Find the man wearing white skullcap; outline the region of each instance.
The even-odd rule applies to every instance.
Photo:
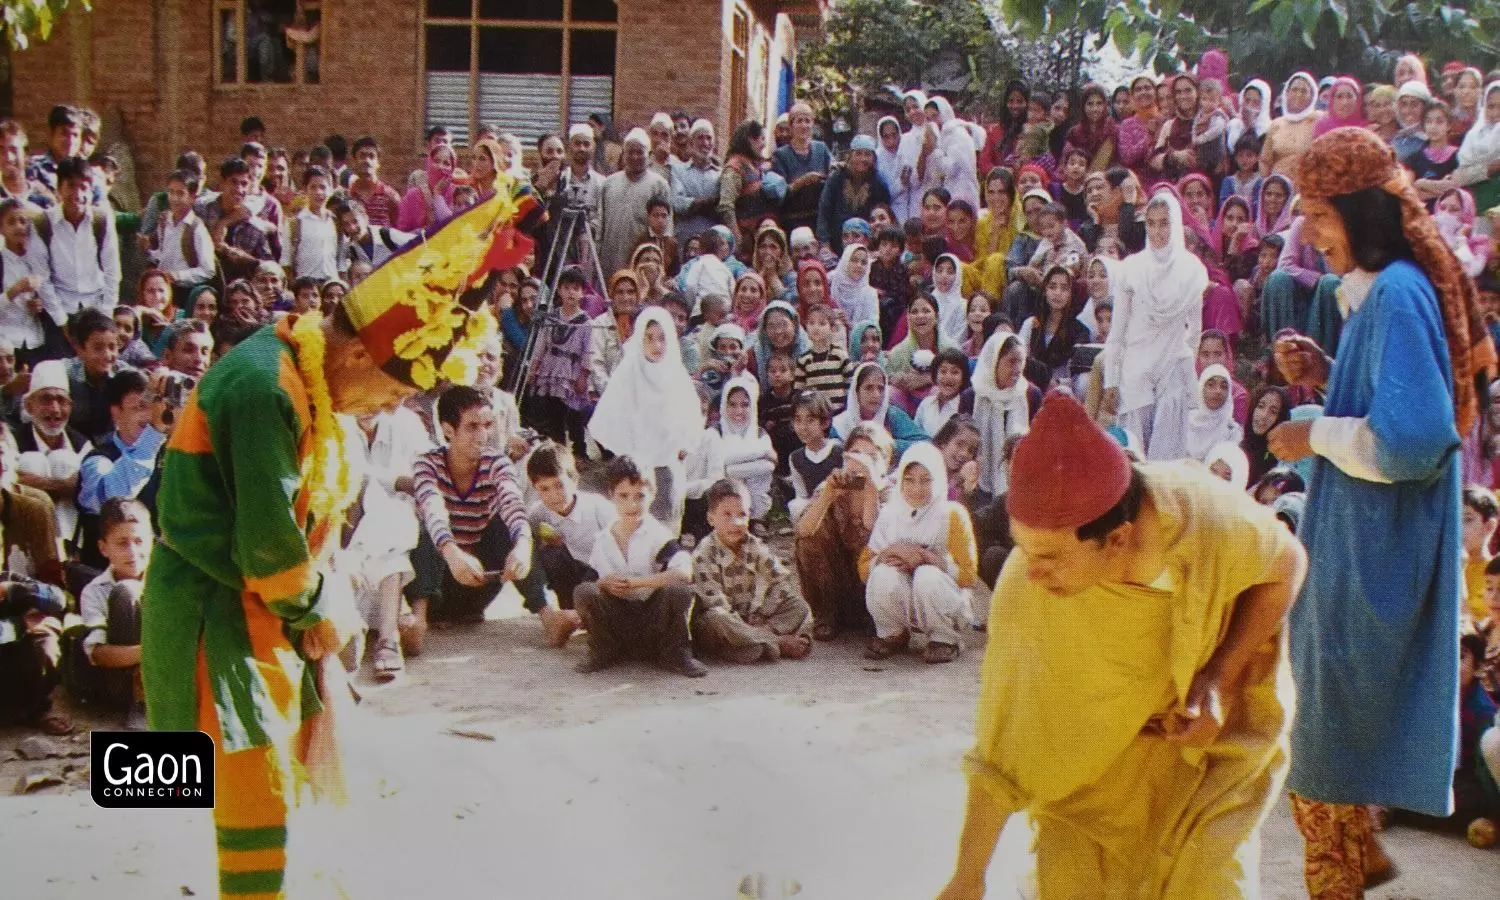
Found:
[[[646,231],[648,204],[671,204],[671,189],[667,181],[647,168],[650,139],[644,129],[635,128],[624,137],[621,158],[621,169],[604,180],[600,198],[600,226],[599,255],[601,266],[607,278],[627,267],[633,250]]]
[[[561,209],[581,209],[586,212],[592,236],[599,234],[599,201],[605,179],[592,165],[595,148],[595,137],[592,127],[586,123],[579,123],[568,128],[567,163],[559,177],[557,189],[553,197],[553,204],[561,208],[551,212],[555,221]],[[570,252],[570,261],[581,260]]]
[[[714,126],[706,120],[701,118],[694,121],[689,130],[689,156],[685,162],[674,162],[672,184],[673,193],[674,235],[681,246],[718,222],[717,211],[719,196],[720,166],[714,155],[716,141]]]
[[[674,125],[670,116],[664,112],[657,112],[653,116],[647,129],[650,145],[647,164],[649,169],[661,176],[670,184],[671,180],[671,145]]]
[[[1401,85],[1397,93],[1397,118],[1401,129],[1392,137],[1390,142],[1399,159],[1405,159],[1425,146],[1424,120],[1426,111],[1435,101],[1428,87],[1422,81],[1412,80]]]
[[[73,410],[71,386],[65,361],[50,360],[35,364],[22,405],[31,424],[17,428],[14,435],[20,456],[17,467],[19,483],[48,493],[52,497],[59,538],[72,542],[77,529],[78,515],[75,501],[82,457],[92,449],[89,438],[68,424]]]

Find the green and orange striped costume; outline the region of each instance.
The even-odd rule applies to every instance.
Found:
[[[309,531],[308,496],[302,489],[301,464],[311,449],[312,416],[290,338],[292,319],[264,328],[214,365],[188,400],[166,450],[159,499],[159,539],[148,570],[142,604],[142,666],[152,730],[202,730],[213,736],[216,746],[216,821],[221,894],[227,898],[283,896],[287,806],[295,789],[290,778],[300,731],[322,710],[311,668],[298,651],[300,633],[324,620],[319,605],[321,579],[315,563],[327,529],[321,524]]]

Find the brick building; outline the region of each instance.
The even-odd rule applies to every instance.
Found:
[[[72,6],[49,40],[12,56],[12,105],[38,147],[44,142],[46,112],[56,102],[78,102],[104,116],[106,144],[122,138],[130,147],[141,185],[159,186],[179,151],[198,148],[212,162],[236,150],[240,120],[256,114],[267,123],[269,144],[291,148],[312,146],[331,133],[376,135],[386,152],[388,178],[398,178],[419,162],[425,127],[442,123],[462,144],[478,123],[492,123],[527,140],[603,111],[623,126],[644,125],[655,110],[681,108],[714,121],[724,142],[733,124],[746,116],[768,121],[789,103],[797,29],[815,29],[830,0],[94,0],[92,13]]]

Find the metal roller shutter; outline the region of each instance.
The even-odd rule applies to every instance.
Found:
[[[455,144],[467,144],[469,136],[469,93],[470,75],[464,72],[427,72],[426,77],[426,129],[440,125],[446,128]]]
[[[611,116],[613,112],[613,77],[606,75],[575,75],[570,77],[570,91],[568,117],[568,124],[584,122],[588,115],[595,112]]]
[[[478,121],[515,135],[529,148],[541,134],[559,131],[558,115],[562,80],[560,75],[480,73],[478,98]]]

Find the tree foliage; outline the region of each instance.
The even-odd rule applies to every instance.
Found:
[[[5,0],[1,14],[7,43],[12,50],[25,50],[34,38],[44,41],[50,37],[53,29],[70,4],[70,0]],[[90,0],[77,0],[85,10],[91,9]]]
[[[875,96],[892,86],[902,89],[918,86],[944,89],[963,103],[998,90],[1015,71],[986,12],[977,0],[840,0],[827,20],[820,40],[804,44],[798,55],[799,93],[830,117],[848,112],[852,95]]]
[[[996,0],[841,0],[834,7],[819,40],[804,44],[798,55],[799,95],[810,102],[827,119],[855,112],[848,107],[852,96],[876,97],[890,88],[940,90],[962,107],[976,105],[995,110],[1003,102],[1004,84],[1017,76],[1035,86],[1058,90],[1077,86],[1079,74],[1091,56],[1084,29],[1068,29],[1024,39],[996,28],[990,10],[999,11]]]
[[[1172,70],[1182,58],[1193,58],[1212,46],[1226,50],[1236,71],[1280,78],[1304,67],[1322,74],[1340,72],[1374,80],[1389,78],[1396,55],[1413,51],[1435,62],[1458,58],[1487,69],[1500,57],[1500,0],[1476,0],[1462,7],[1436,0],[1399,4],[1386,0],[1063,0],[1001,0],[1001,17],[1030,35],[1053,35],[1070,28],[1089,27],[1127,55],[1135,51],[1159,71]]]

